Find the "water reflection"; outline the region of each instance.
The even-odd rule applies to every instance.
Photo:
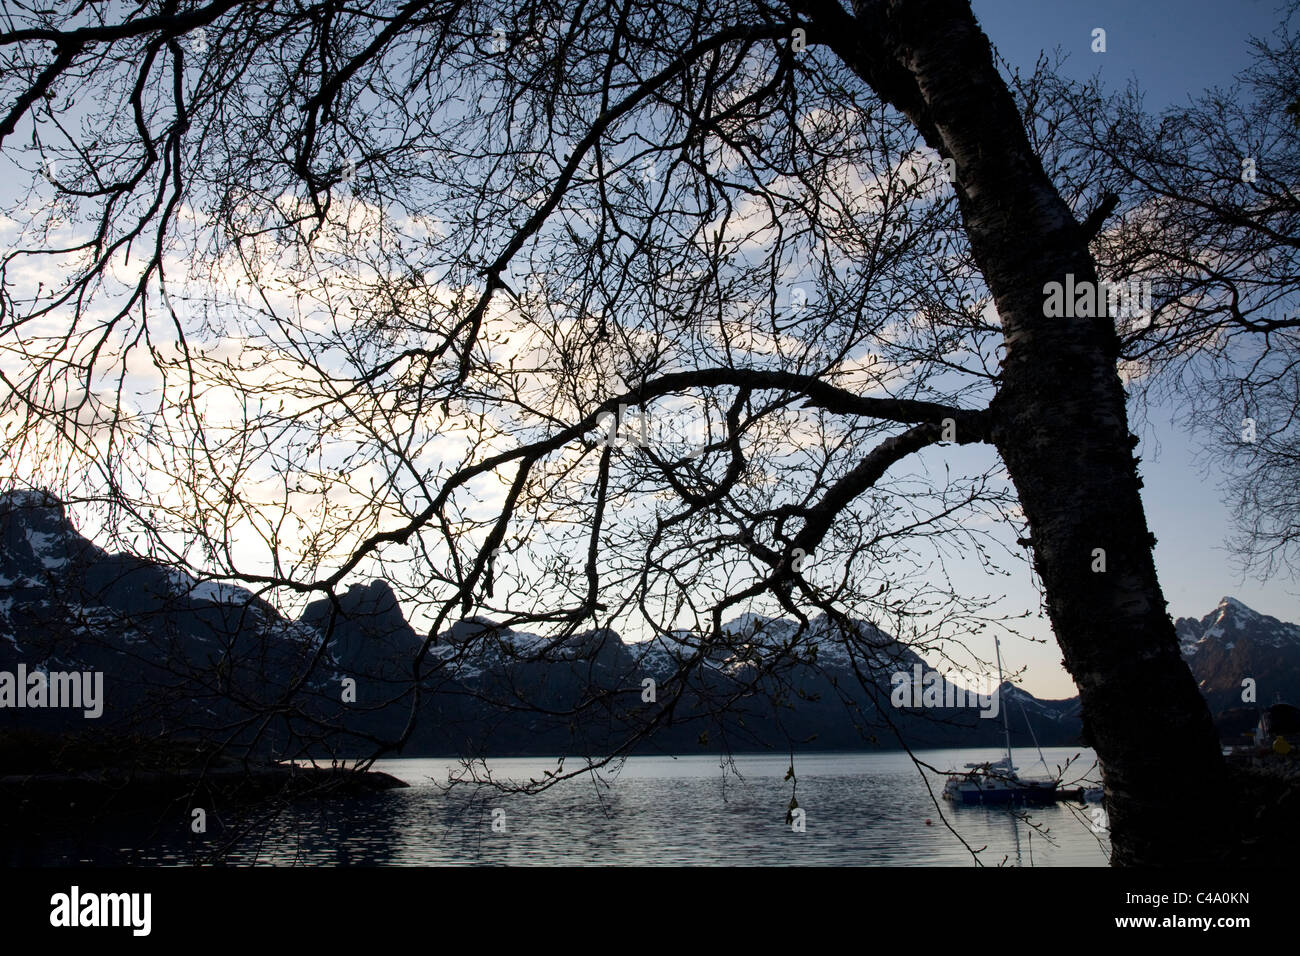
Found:
[[[796,757],[797,798],[806,815],[806,832],[794,834],[784,821],[793,783],[784,779],[789,757],[736,757],[735,767],[724,772],[716,757],[636,757],[599,783],[586,775],[536,795],[505,794],[493,788],[468,785],[442,789],[453,762],[421,759],[387,761],[377,766],[413,785],[366,798],[296,803],[242,833],[235,818],[210,816],[208,835],[189,834],[186,820],[136,820],[20,839],[4,853],[8,864],[49,865],[76,863],[181,864],[202,860],[225,839],[233,844],[223,858],[233,864],[315,865],[544,864],[871,865],[972,865],[972,849],[986,865],[1106,865],[1106,847],[1092,831],[1087,809],[1064,804],[1011,812],[1004,808],[935,806],[917,769],[902,754],[824,754]],[[534,758],[492,761],[495,777],[525,781],[555,764]],[[932,767],[958,766],[987,756],[981,751],[943,751],[924,755]],[[1079,751],[1054,747],[1048,758],[1057,763]]]

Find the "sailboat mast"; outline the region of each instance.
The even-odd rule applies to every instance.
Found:
[[[1014,766],[1012,758],[1006,701],[999,701],[999,709],[1003,718],[1005,744],[1008,773],[1014,772]],[[995,652],[997,659],[999,682],[997,692],[1000,696],[1003,677],[1002,664],[1000,654],[1000,643],[995,634]]]

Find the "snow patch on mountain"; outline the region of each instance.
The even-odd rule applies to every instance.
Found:
[[[65,544],[65,539],[53,533],[40,532],[28,527],[26,531],[26,537],[34,555],[45,568],[53,570],[65,566],[68,560],[66,556],[61,556],[57,553],[60,545]]]
[[[627,647],[636,664],[638,671],[661,681],[679,672],[683,666],[698,654],[700,643],[699,636],[687,631],[676,631],[668,633],[659,634],[645,641],[629,643]],[[702,665],[712,668],[713,663],[705,659]]]
[[[172,583],[177,587],[180,594],[196,601],[204,601],[215,604],[227,604],[242,605],[251,603],[257,600],[253,593],[244,588],[224,582],[212,580],[200,580],[183,571],[173,570],[169,576]]]
[[[1224,596],[1214,611],[1200,619],[1180,618],[1174,623],[1181,653],[1189,660],[1213,645],[1227,651],[1233,649],[1240,640],[1248,640],[1261,646],[1280,648],[1300,645],[1300,625],[1287,623],[1255,611],[1231,596]]]
[[[775,654],[786,655],[820,667],[842,670],[863,669],[877,670],[889,667],[909,666],[921,659],[869,622],[854,622],[853,630],[847,630],[825,614],[812,618],[801,633],[798,621],[770,618],[747,612],[724,626],[724,634],[741,641],[732,657],[734,663],[742,665],[755,657],[768,658]]]

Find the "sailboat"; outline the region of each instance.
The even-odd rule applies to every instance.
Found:
[[[944,797],[954,802],[964,804],[977,804],[1050,803],[1057,799],[1058,780],[1024,779],[1019,777],[1013,764],[1006,701],[1000,708],[1004,727],[1005,757],[996,761],[980,763],[967,763],[965,772],[950,772],[942,792]],[[1000,653],[1000,644],[995,635],[995,651],[997,658],[1000,694],[1003,684],[1003,674]]]

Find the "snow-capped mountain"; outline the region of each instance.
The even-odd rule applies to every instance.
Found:
[[[777,653],[812,666],[830,670],[877,672],[910,668],[921,660],[914,652],[868,622],[855,621],[847,631],[824,613],[811,618],[808,627],[800,632],[799,622],[787,619],[775,619],[752,613],[741,614],[723,627],[731,639],[734,650],[725,663],[731,666],[744,666],[756,659],[767,660]]]
[[[1175,623],[1181,651],[1213,711],[1257,704],[1266,706],[1279,700],[1291,703],[1300,702],[1300,626],[1255,611],[1233,597],[1224,596],[1214,610],[1200,619],[1180,618]],[[1249,678],[1255,681],[1255,700],[1243,699],[1243,681]]]
[[[215,727],[230,726],[274,701],[284,685],[280,678],[311,657],[320,640],[318,632],[283,619],[272,607],[243,589],[199,581],[179,570],[136,557],[105,552],[75,531],[60,501],[44,493],[19,491],[0,495],[0,671],[96,672],[103,673],[105,709],[95,725],[150,733],[160,727],[187,727],[196,734]],[[78,712],[54,709],[23,711],[5,709],[0,718],[36,726],[86,729]]]

